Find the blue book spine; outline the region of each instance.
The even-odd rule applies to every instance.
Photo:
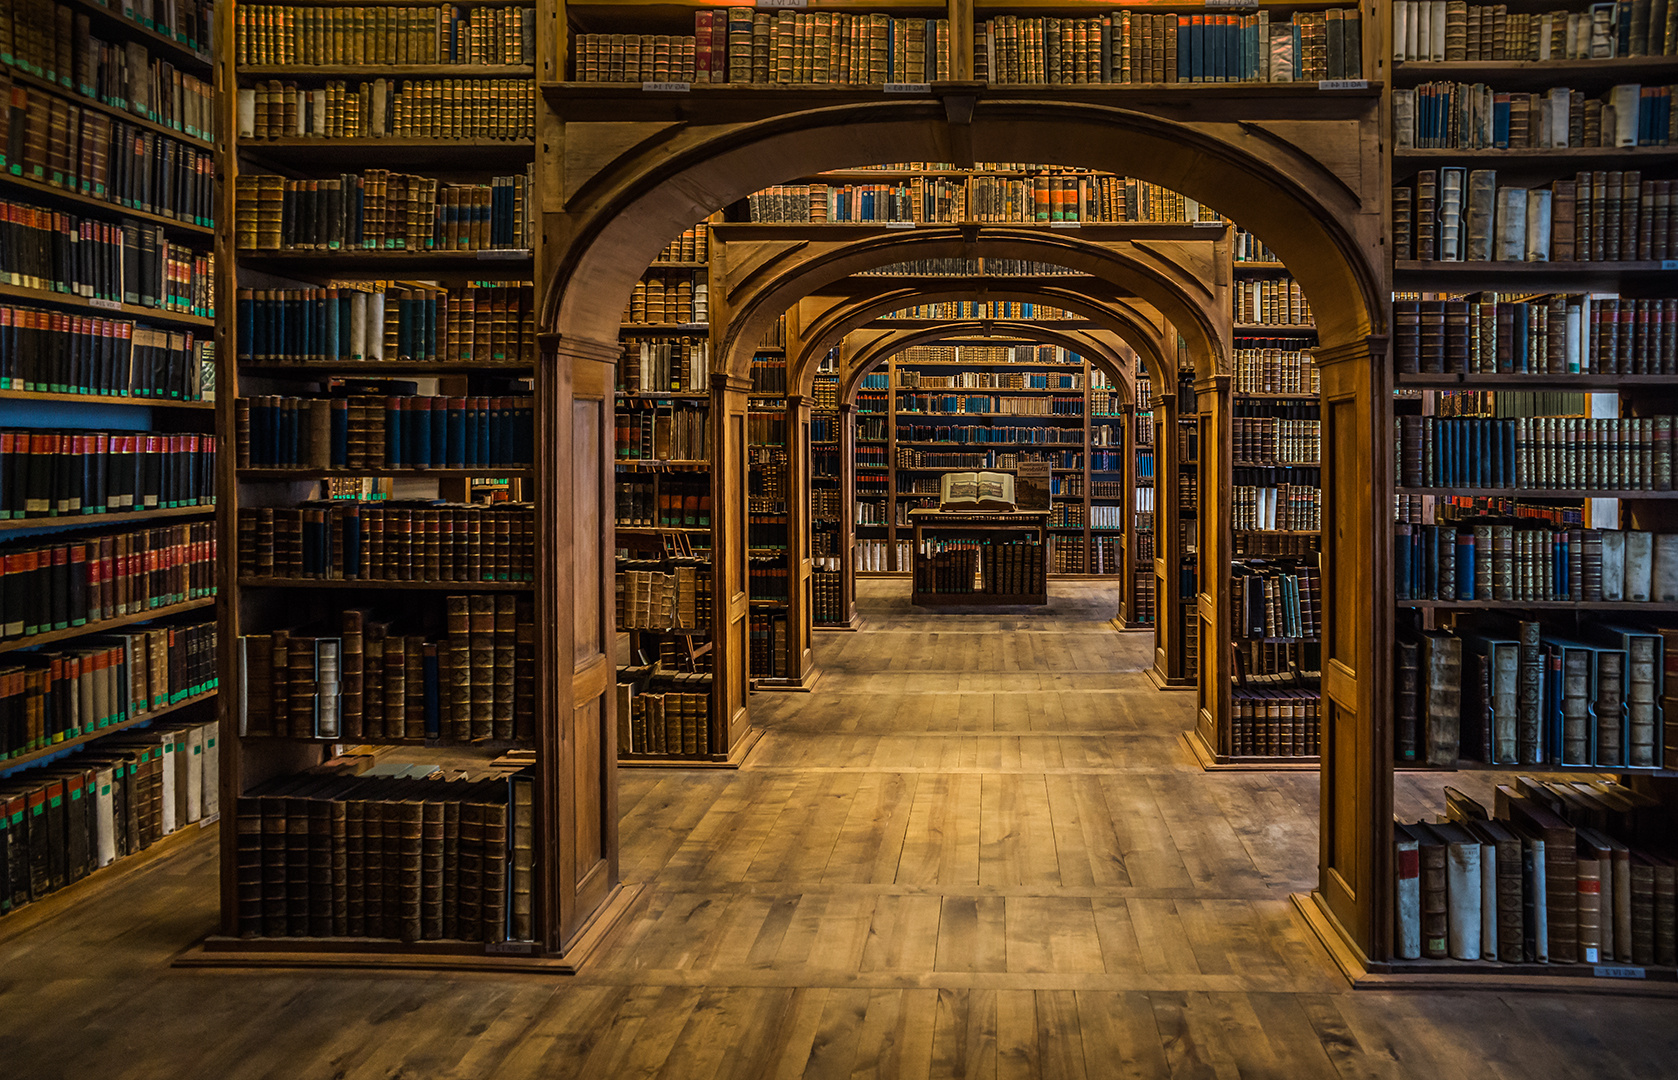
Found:
[[[464,445],[463,450],[465,465],[469,467],[486,464],[479,453],[478,445],[480,422],[479,399],[468,398],[463,414],[464,436]]]
[[[358,510],[352,509],[345,515],[343,528],[344,546],[344,571],[347,578],[360,578],[362,542],[362,521]]]
[[[431,428],[430,419],[425,410],[414,408],[406,418],[407,424],[407,432],[410,436],[407,466],[417,467],[429,464],[431,460]],[[410,399],[409,404],[417,405],[420,399]]]
[[[460,399],[451,399],[450,407],[446,410],[448,437],[447,463],[451,467],[465,467],[468,463],[466,452],[466,415],[469,409],[455,406],[454,402]]]
[[[385,417],[386,433],[386,468],[400,468],[405,466],[408,460],[408,441],[404,423],[405,411],[402,407],[402,398],[389,398],[386,403]]]
[[[489,464],[491,460],[490,447],[491,426],[492,422],[489,399],[479,399],[478,416],[478,449],[477,458],[480,463]]]
[[[427,456],[419,460],[418,464],[436,467],[445,465],[447,456],[448,438],[448,412],[446,398],[431,398],[429,402],[429,425],[430,433]]]

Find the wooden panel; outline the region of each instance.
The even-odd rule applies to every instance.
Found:
[[[603,402],[579,398],[572,403],[572,439],[573,503],[571,509],[574,548],[573,645],[573,662],[580,664],[601,653],[603,636],[602,600],[598,569],[603,557],[601,503],[599,479],[601,464],[594,450],[601,438]]]
[[[607,801],[603,798],[603,787],[606,781],[608,758],[602,735],[604,704],[601,696],[578,704],[573,716],[574,748],[571,794],[574,809],[575,879],[580,882],[609,854],[606,844],[608,825],[601,813]]]

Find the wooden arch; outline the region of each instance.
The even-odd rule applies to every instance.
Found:
[[[894,355],[908,348],[953,337],[981,334],[1008,339],[1020,338],[1062,346],[1097,363],[1122,386],[1128,366],[1123,356],[1115,350],[1112,343],[1099,340],[1088,329],[1052,329],[1050,325],[1026,320],[972,320],[952,319],[936,327],[894,331],[870,342],[855,356],[840,376],[838,398],[839,402],[850,402],[857,390],[861,377]]]
[[[983,257],[1029,260],[1065,267],[1089,276],[1066,280],[1086,284],[1086,291],[1138,298],[1153,307],[1182,334],[1203,375],[1228,371],[1227,349],[1232,316],[1226,291],[1227,275],[1208,241],[1178,241],[1096,243],[1063,233],[1025,227],[987,226],[980,230],[940,227],[919,228],[850,241],[784,243],[724,244],[722,280],[712,279],[713,357],[716,368],[738,375],[748,371],[757,344],[786,310],[808,295],[828,289],[864,271],[908,260]],[[1221,230],[1208,234],[1207,240],[1227,236]]]
[[[774,94],[775,101],[741,101],[698,123],[685,103],[632,98],[567,103],[567,163],[561,220],[542,309],[544,327],[566,338],[597,342],[615,340],[618,315],[641,271],[673,236],[716,210],[771,184],[831,170],[904,161],[1034,161],[1100,169],[1156,183],[1235,216],[1293,269],[1313,304],[1325,343],[1347,342],[1385,331],[1385,287],[1380,240],[1383,193],[1368,115],[1376,99],[1351,94],[1321,105],[1304,121],[1285,99],[1255,102],[1242,121],[1192,123],[1136,109],[1067,99],[1031,100],[1015,88],[948,84],[928,95],[881,101],[878,97],[800,108],[810,97]],[[1296,142],[1309,128],[1311,153]]]
[[[1132,347],[1159,386],[1175,382],[1175,345],[1168,343],[1158,314],[1125,298],[1098,301],[1075,289],[1075,278],[1065,286],[1034,285],[1017,288],[986,288],[979,292],[955,279],[927,279],[896,283],[896,287],[877,294],[844,298],[813,319],[804,319],[803,342],[796,357],[789,357],[788,384],[806,397],[811,391],[819,362],[829,350],[856,330],[889,312],[912,306],[959,300],[971,300],[1046,303],[1079,314]],[[1127,371],[1120,378],[1127,389],[1133,376]],[[980,320],[982,326],[997,320]],[[1043,324],[1055,328],[1053,321]]]

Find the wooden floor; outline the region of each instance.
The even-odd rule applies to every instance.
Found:
[[[905,582],[864,581],[865,632],[817,636],[824,674],[815,694],[757,694],[752,710],[768,734],[739,772],[622,772],[623,877],[646,889],[603,953],[578,978],[176,970],[167,960],[214,926],[214,850],[203,841],[0,948],[0,1078],[292,1078],[664,1077],[727,1080],[779,1077],[1414,1077],[1436,1080],[1674,1076],[1678,1031],[1671,1000],[1486,993],[1433,996],[1350,992],[1292,910],[1287,896],[1316,878],[1316,776],[1200,771],[1180,744],[1195,695],[1157,693],[1142,674],[1153,639],[1107,626],[1116,598],[1084,583],[1056,585],[1051,610],[1009,615],[919,613],[907,607]],[[1400,813],[1430,812],[1438,796],[1405,778]]]

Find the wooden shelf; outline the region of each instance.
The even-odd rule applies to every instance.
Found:
[[[1626,82],[1641,82],[1646,85],[1678,81],[1678,58],[1657,56],[1604,58],[1600,59],[1525,61],[1402,61],[1392,63],[1392,81],[1395,86],[1412,86],[1431,81],[1453,81],[1488,84],[1500,92],[1544,88],[1560,85],[1586,89]]]
[[[205,597],[174,604],[152,608],[139,612],[69,628],[0,641],[0,653],[41,646],[108,631],[120,627],[153,620],[189,611],[199,610],[215,606],[215,597]]]
[[[532,591],[535,586],[530,582],[497,582],[343,579],[266,577],[240,577],[238,585],[242,588],[308,589],[329,591],[346,589],[361,590],[402,590],[480,592],[509,592]]]
[[[318,469],[298,467],[240,467],[235,471],[239,479],[249,481],[271,481],[275,482],[378,477],[413,479],[456,479],[490,475],[500,478],[531,479],[534,474],[532,468],[495,465],[464,467],[400,468],[375,467]]]
[[[637,334],[682,333],[709,334],[709,324],[704,322],[674,323],[634,323],[626,322],[621,324],[620,334]]]
[[[1536,291],[1558,289],[1577,291],[1583,288],[1617,288],[1622,280],[1670,273],[1678,268],[1678,260],[1581,262],[1437,261],[1397,260],[1394,264],[1394,284],[1402,289],[1442,292],[1474,292],[1499,288]]]
[[[1280,324],[1276,325],[1237,323],[1232,328],[1236,336],[1277,336],[1316,335],[1317,329],[1314,324]]]
[[[1407,772],[1447,774],[1455,772],[1483,772],[1521,774],[1543,773],[1547,774],[1626,775],[1668,777],[1678,777],[1678,771],[1659,768],[1610,765],[1565,765],[1558,763],[1492,764],[1460,759],[1451,766],[1432,766],[1420,761],[1395,761],[1395,769]]]
[[[1479,149],[1416,148],[1396,149],[1392,155],[1396,164],[1413,166],[1418,169],[1472,162],[1486,166],[1514,169],[1530,169],[1552,173],[1593,167],[1614,169],[1656,167],[1678,162],[1678,146],[1640,146],[1636,147],[1578,147]],[[1400,169],[1401,176],[1410,171]]]
[[[240,264],[259,268],[266,266],[295,273],[315,273],[338,276],[367,270],[387,275],[409,269],[421,275],[443,271],[465,271],[486,277],[521,269],[520,279],[530,278],[533,264],[530,249],[496,249],[464,251],[350,248],[330,251],[308,249],[288,250],[240,250],[234,253]]]
[[[75,528],[188,517],[211,517],[217,512],[214,505],[195,505],[191,506],[126,512],[29,517],[21,519],[0,520],[0,532],[45,528]]]
[[[418,166],[433,170],[465,167],[478,169],[527,163],[533,159],[536,148],[532,139],[381,137],[336,138],[303,136],[288,136],[268,139],[240,138],[237,151],[244,157],[293,164],[316,165],[332,163],[359,165],[375,159],[382,166]]]
[[[116,405],[194,410],[199,411],[213,411],[216,407],[214,401],[188,401],[176,399],[58,392],[0,389],[0,400],[37,401],[59,401],[101,405]]]
[[[80,108],[101,112],[131,125],[163,135],[186,144],[193,149],[212,153],[215,148],[211,140],[195,136],[81,93],[75,89],[32,74],[13,64],[5,70],[13,83],[33,87],[56,94]]]
[[[210,329],[215,327],[215,319],[161,309],[82,297],[69,293],[35,289],[22,286],[0,283],[0,297],[22,302],[89,312],[108,318],[131,318],[143,321]]]
[[[326,379],[336,375],[414,374],[419,375],[471,374],[483,372],[518,374],[533,372],[535,363],[527,361],[432,361],[365,360],[361,361],[317,361],[303,362],[271,361],[242,361],[239,365],[241,371],[260,372],[266,375],[295,374]]]
[[[1670,491],[1581,489],[1550,489],[1518,488],[1510,487],[1396,487],[1393,494],[1474,497],[1478,496],[1567,500],[1580,500],[1592,498],[1609,498],[1631,500],[1664,500],[1678,498],[1678,490]]]
[[[166,233],[175,239],[204,246],[214,239],[215,229],[151,211],[129,207],[117,202],[75,192],[47,183],[0,172],[0,185],[10,186],[44,199],[94,215],[110,218],[130,219],[163,226]]]
[[[531,65],[445,64],[424,65],[363,65],[349,64],[327,65],[252,65],[239,68],[237,73],[241,81],[265,79],[379,77],[389,79],[427,77],[463,79],[474,78],[527,79],[535,74]]]
[[[1395,386],[1402,388],[1474,389],[1516,389],[1538,391],[1557,389],[1595,389],[1610,390],[1625,386],[1668,386],[1678,389],[1678,374],[1658,375],[1625,375],[1590,373],[1501,373],[1398,373],[1394,376]]]
[[[213,689],[132,717],[126,720],[110,724],[79,736],[65,739],[34,751],[7,758],[0,758],[0,775],[61,753],[68,750],[94,742],[113,734],[154,721],[187,707],[216,697],[218,691]]]
[[[1399,600],[1395,601],[1397,608],[1446,611],[1453,610],[1571,610],[1579,612],[1669,613],[1678,611],[1678,603],[1621,601],[1580,601],[1511,599],[1505,600]]]

